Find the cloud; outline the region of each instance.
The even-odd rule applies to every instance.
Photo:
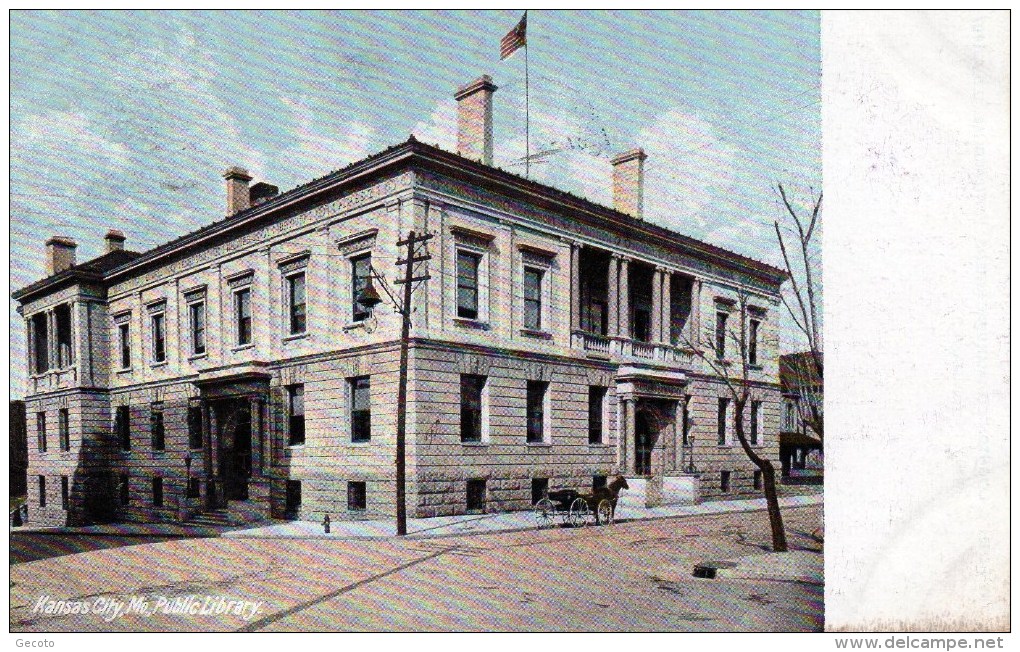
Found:
[[[321,176],[367,156],[375,130],[370,126],[355,119],[340,123],[334,119],[326,119],[305,97],[297,98],[280,97],[283,104],[290,108],[295,125],[291,135],[292,144],[282,150],[277,158],[279,170],[286,170],[287,177],[299,183]]]
[[[427,144],[435,145],[447,151],[456,152],[457,134],[457,104],[455,100],[450,99],[438,102],[427,119],[416,123],[411,132],[416,139]]]

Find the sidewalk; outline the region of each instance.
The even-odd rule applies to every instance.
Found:
[[[333,521],[330,534],[325,534],[321,523],[302,521],[275,521],[259,525],[223,527],[167,523],[138,524],[130,523],[96,525],[81,527],[12,528],[10,533],[55,534],[72,534],[102,536],[224,537],[231,538],[276,538],[381,539],[395,536],[395,523],[392,519],[356,521]],[[532,511],[425,518],[409,518],[407,522],[408,538],[423,538],[538,529],[543,526]],[[711,514],[766,510],[765,498],[724,501],[710,501],[695,505],[679,505],[650,508],[628,508],[621,506],[616,511],[616,522],[672,518]],[[822,504],[824,495],[819,493],[783,497],[779,499],[781,507],[795,507]]]

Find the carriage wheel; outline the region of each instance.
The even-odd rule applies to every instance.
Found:
[[[545,527],[551,525],[556,512],[556,508],[553,502],[547,498],[543,498],[534,504],[534,514],[541,527]]]
[[[587,503],[584,498],[576,498],[571,504],[569,508],[568,519],[569,524],[574,527],[583,527],[587,525],[591,511]]]
[[[612,504],[609,499],[603,499],[597,504],[596,513],[597,522],[603,525],[612,525],[614,521],[614,512]]]

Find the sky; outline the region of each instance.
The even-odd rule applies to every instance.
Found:
[[[103,253],[103,235],[113,227],[126,233],[128,249],[143,251],[224,217],[223,169],[236,164],[284,191],[414,136],[427,143],[455,149],[455,88],[488,73],[499,88],[494,97],[495,165],[522,174],[525,148],[525,51],[500,62],[498,41],[521,18],[521,11],[377,12],[15,12],[10,13],[10,222],[12,291],[44,276],[44,240],[52,234],[75,238],[79,263]],[[528,12],[528,63],[531,152],[553,150],[530,168],[532,178],[611,206],[611,156],[639,146],[646,150],[645,219],[773,265],[781,265],[772,222],[784,216],[774,186],[781,181],[803,212],[822,185],[819,15],[815,12]],[[25,326],[10,301],[11,397],[23,395]],[[786,318],[782,346],[786,351],[804,348]]]

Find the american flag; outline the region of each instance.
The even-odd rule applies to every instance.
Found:
[[[526,39],[527,17],[527,12],[525,12],[519,23],[502,38],[500,45],[500,55],[501,61],[509,57],[521,47],[526,47],[527,43]]]

